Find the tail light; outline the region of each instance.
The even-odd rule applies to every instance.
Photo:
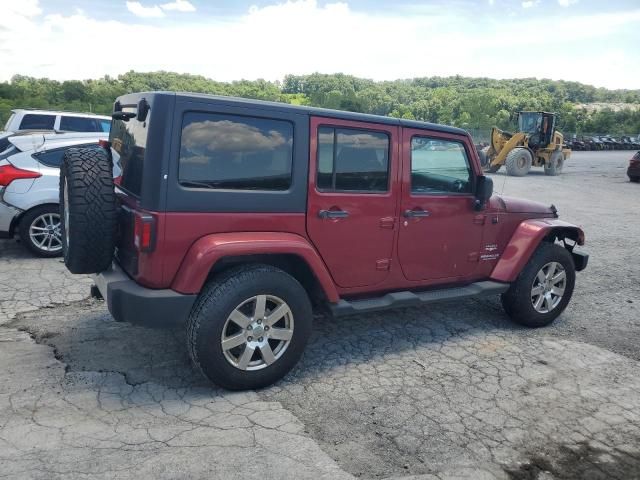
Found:
[[[154,250],[156,238],[156,221],[154,216],[146,213],[139,212],[135,212],[134,217],[134,244],[139,252],[150,252]]]
[[[108,151],[111,149],[111,142],[102,139],[98,141],[98,145]]]
[[[17,168],[10,164],[6,165],[0,166],[0,185],[5,187],[9,185],[12,181],[22,179],[33,179],[41,177],[41,173],[21,169]]]

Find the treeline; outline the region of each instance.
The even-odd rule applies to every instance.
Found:
[[[94,80],[60,82],[17,75],[8,82],[0,83],[0,125],[7,119],[12,108],[45,108],[110,113],[115,97],[129,92],[155,90],[173,90],[236,96],[386,115],[453,125],[468,129],[484,129],[496,125],[504,129],[514,129],[514,113],[520,110],[541,110],[558,112],[560,116],[560,129],[566,132],[596,132],[618,134],[638,134],[640,130],[640,109],[615,111],[608,109],[590,113],[576,107],[576,104],[599,102],[640,104],[640,90],[608,90],[575,82],[529,79],[496,80],[487,78],[449,77],[434,77],[378,82],[342,74],[287,75],[282,82],[252,81],[217,82],[201,76],[166,72],[137,73],[132,71],[114,78],[108,76]]]

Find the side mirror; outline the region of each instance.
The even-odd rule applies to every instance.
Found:
[[[491,197],[493,193],[493,182],[491,178],[486,176],[478,176],[476,184],[476,191],[475,195],[476,197],[475,206],[477,210],[482,210]]]

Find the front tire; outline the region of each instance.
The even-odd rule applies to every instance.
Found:
[[[515,148],[506,156],[505,165],[507,175],[521,177],[526,175],[530,171],[533,159],[530,151],[524,148]]]
[[[300,359],[311,331],[312,319],[312,307],[306,292],[297,280],[282,270],[266,265],[251,265],[230,270],[208,284],[200,295],[189,316],[187,327],[187,343],[190,356],[194,364],[206,378],[218,385],[230,390],[259,389],[272,384],[286,375]]]
[[[542,327],[550,324],[562,313],[570,301],[575,283],[575,268],[572,256],[563,246],[543,242],[538,248],[509,290],[501,296],[502,304],[506,312],[513,321],[521,325],[534,328]]]

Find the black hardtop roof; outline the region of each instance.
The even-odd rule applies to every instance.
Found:
[[[286,103],[251,99],[236,97],[184,92],[157,91],[128,94],[121,98],[149,96],[174,96],[186,100],[219,103],[228,105],[251,106],[266,110],[288,111],[292,113],[297,113],[355,121],[373,122],[390,125],[395,125],[461,135],[469,135],[465,130],[455,127],[418,121],[402,119],[391,117],[353,112],[288,104]]]

